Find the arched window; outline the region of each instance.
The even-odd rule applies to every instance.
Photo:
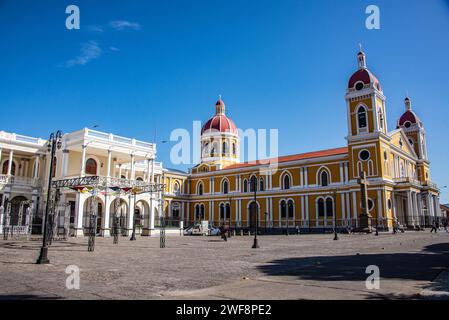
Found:
[[[195,207],[195,216],[196,220],[202,220],[204,217],[204,205],[202,204],[197,204]]]
[[[86,161],[85,168],[85,172],[86,174],[95,175],[97,174],[97,163],[94,159],[90,158]]]
[[[209,155],[209,142],[204,142],[202,150],[203,157],[208,157]]]
[[[259,191],[262,191],[266,190],[264,188],[264,179],[262,178],[260,178],[259,183]]]
[[[211,157],[214,157],[217,153],[218,145],[217,147],[217,142],[212,142]]]
[[[197,191],[198,195],[203,195],[203,186],[202,182],[199,182],[198,185],[198,189]]]
[[[285,174],[283,178],[283,189],[290,189],[290,176],[287,174]]]
[[[6,160],[3,164],[2,170],[2,174],[8,174],[8,172],[9,160]],[[16,166],[14,160],[12,163],[11,171],[11,175],[15,175],[16,170]]]
[[[333,199],[331,198],[327,198],[326,201],[326,213],[327,217],[332,216],[333,216]]]
[[[226,217],[227,219],[231,219],[231,208],[229,203],[228,202],[225,206],[225,211]]]
[[[232,145],[232,149],[233,155],[236,155],[236,145],[234,142]]]
[[[321,186],[328,186],[329,184],[329,176],[327,171],[325,170],[323,170],[320,175],[320,182]]]
[[[243,184],[243,192],[248,192],[248,183],[246,179],[244,179]]]
[[[282,200],[280,204],[281,214],[281,218],[283,219],[287,218],[287,208],[285,200]]]
[[[367,125],[367,113],[365,107],[361,106],[360,106],[357,112],[358,126],[359,129],[362,129],[362,131],[366,131]]]
[[[228,194],[229,191],[228,188],[229,190],[228,185],[228,181],[226,180],[224,180],[222,186],[222,191],[224,194]]]
[[[220,205],[220,220],[224,220],[226,219],[225,212],[225,206],[222,202]]]
[[[288,216],[289,220],[291,217],[293,220],[294,216],[294,204],[293,200],[289,199],[291,200],[288,200],[287,206]]]
[[[222,146],[222,153],[223,155],[227,155],[229,153],[228,148],[228,143],[225,141],[223,141]]]
[[[318,201],[318,205],[317,203],[318,209],[318,217],[323,217],[325,216],[325,212],[324,199],[322,198],[321,197]]]
[[[179,195],[180,193],[180,188],[181,190],[179,183],[177,182],[176,181],[173,187],[173,192],[175,195]]]
[[[253,177],[252,175],[249,181],[250,191],[252,192],[257,191],[257,187],[258,181],[257,177],[253,175]]]
[[[137,176],[136,181],[143,181],[143,178],[142,177],[138,177]]]

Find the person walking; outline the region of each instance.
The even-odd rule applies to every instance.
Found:
[[[445,219],[443,223],[443,226],[446,233],[448,233],[449,232],[448,229],[448,224],[449,224],[447,219]]]
[[[430,229],[431,234],[433,232],[437,233],[437,225],[436,221],[433,221],[431,231]]]

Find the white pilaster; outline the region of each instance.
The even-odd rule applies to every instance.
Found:
[[[86,162],[86,153],[87,145],[82,145],[82,152],[81,163],[81,167],[80,176],[85,176]]]
[[[12,150],[10,150],[9,155],[8,168],[7,175],[11,175],[12,173],[12,169],[13,159],[14,151]],[[17,170],[19,168],[16,168],[16,172]]]
[[[112,154],[112,150],[109,149],[108,152],[107,169],[107,177],[110,178],[111,176],[111,168]]]
[[[76,199],[75,210],[76,218],[75,222],[76,224],[75,233],[75,237],[80,237],[84,236],[83,229],[83,217],[84,211],[83,213],[84,202],[84,198],[78,191],[76,194]]]
[[[102,220],[102,233],[103,237],[109,237],[110,235],[110,208],[111,202],[109,199],[110,197],[106,194],[105,193],[104,199],[105,205],[104,212],[104,216]]]

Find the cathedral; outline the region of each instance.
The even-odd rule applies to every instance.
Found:
[[[173,174],[169,171],[165,173],[166,191],[166,216],[179,216],[181,206],[183,218],[187,224],[207,220],[214,225],[230,224],[232,228],[251,228],[257,223],[260,228],[326,229],[358,227],[362,207],[359,181],[363,172],[368,185],[367,208],[371,217],[371,224],[385,230],[391,229],[395,221],[404,227],[413,228],[428,226],[440,216],[439,189],[431,180],[424,125],[413,109],[411,99],[407,96],[404,101],[404,112],[397,122],[396,128],[389,132],[387,124],[387,109],[381,84],[377,77],[367,68],[365,52],[361,51],[357,54],[357,69],[349,79],[345,95],[348,131],[346,146],[326,150],[283,156],[268,161],[239,163],[239,138],[236,126],[227,115],[224,101],[220,98],[215,105],[215,113],[204,125],[201,132],[201,161],[187,175]],[[173,195],[174,186],[183,192]],[[275,169],[272,165],[273,160],[277,165]]]
[[[372,226],[388,231],[396,223],[411,229],[427,227],[441,217],[438,188],[431,179],[424,124],[415,112],[410,97],[404,99],[404,110],[393,131],[388,130],[387,109],[381,83],[367,67],[365,54],[361,51],[357,55],[357,69],[349,79],[345,95],[348,133],[346,146],[325,150],[282,156],[266,161],[240,162],[240,147],[239,132],[235,124],[227,115],[225,102],[220,97],[215,106],[214,114],[202,127],[200,139],[201,147],[201,161],[188,172],[164,168],[162,162],[156,162],[156,144],[86,128],[61,135],[52,160],[49,140],[0,131],[0,230],[10,230],[15,234],[35,234],[43,230],[43,219],[48,189],[48,182],[51,178],[58,200],[52,203],[51,211],[55,235],[61,233],[65,236],[83,236],[95,226],[97,235],[107,237],[115,230],[120,230],[122,235],[137,234],[148,236],[160,234],[160,217],[165,217],[167,233],[183,235],[183,228],[205,221],[214,226],[229,225],[233,230],[252,231],[256,225],[267,232],[293,229],[308,232],[321,232],[335,229],[356,228],[360,226],[362,212],[368,213]],[[367,189],[366,197],[361,196],[361,182]]]

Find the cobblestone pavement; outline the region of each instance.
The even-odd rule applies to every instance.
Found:
[[[234,237],[225,242],[218,237],[167,237],[167,248],[159,249],[159,238],[139,238],[132,242],[122,237],[118,245],[112,245],[112,238],[97,238],[95,252],[87,252],[87,238],[74,238],[64,242],[54,242],[49,251],[50,265],[35,265],[39,253],[40,241],[24,241],[0,240],[0,299],[375,299],[420,298],[422,291],[432,287],[432,281],[449,266],[449,235],[445,233],[432,234],[428,232],[408,232],[396,235],[382,233],[378,236],[370,235],[340,235],[340,240],[334,242],[332,234],[311,235],[259,236],[260,249],[251,249],[253,238],[248,236]],[[368,276],[365,272],[368,265],[380,266],[380,290],[368,290],[364,284]],[[70,290],[66,288],[66,268],[70,265],[77,265],[80,269],[80,290]]]

